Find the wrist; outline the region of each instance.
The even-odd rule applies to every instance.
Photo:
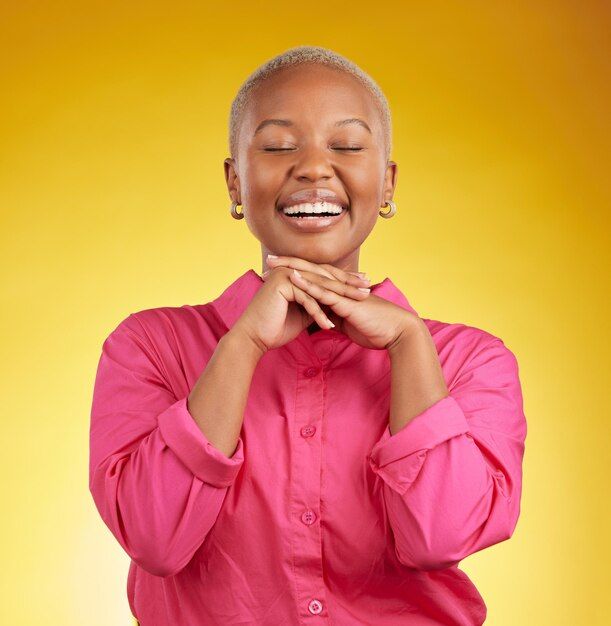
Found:
[[[234,325],[221,339],[224,344],[233,345],[247,357],[251,358],[256,362],[267,352],[267,348],[259,341],[255,339],[242,329]]]
[[[410,315],[406,322],[401,326],[394,339],[387,345],[387,350],[391,358],[395,355],[405,352],[413,342],[419,338],[426,337],[425,333],[429,333],[428,329],[422,320],[414,315]]]

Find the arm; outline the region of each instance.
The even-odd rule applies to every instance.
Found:
[[[517,360],[500,339],[495,338],[469,358],[444,395],[436,373],[437,354],[426,348],[427,342],[409,335],[412,340],[397,344],[390,350],[391,368],[391,409],[390,424],[372,450],[369,459],[371,467],[383,480],[384,501],[394,536],[397,558],[406,566],[424,570],[432,570],[453,566],[468,555],[511,537],[516,526],[520,510],[522,463],[526,430]],[[425,406],[425,397],[432,402]]]
[[[178,572],[190,561],[216,520],[228,489],[233,483],[244,461],[242,440],[239,436],[247,394],[258,357],[254,350],[244,348],[237,337],[228,332],[219,342],[215,351],[188,398],[174,396],[163,370],[163,364],[136,317],[130,314],[105,340],[96,375],[91,413],[89,487],[101,517],[124,549],[136,563],[154,575],[169,576]]]

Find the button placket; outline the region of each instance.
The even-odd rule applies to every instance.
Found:
[[[322,540],[320,518],[322,449],[320,436],[314,437],[325,414],[325,374],[322,363],[302,363],[298,371],[292,443],[294,450],[291,456],[291,473],[292,477],[290,493],[293,537],[293,561],[296,574],[296,590],[300,616],[306,618],[323,613],[326,590],[323,577],[322,556]]]

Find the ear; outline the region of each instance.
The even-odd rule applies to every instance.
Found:
[[[381,204],[382,206],[387,199],[393,199],[398,177],[398,166],[396,162],[392,161],[388,161],[385,173],[383,191],[383,196]]]
[[[234,158],[229,157],[224,160],[224,173],[226,182],[230,197],[232,201],[239,202],[241,196],[240,191],[240,182],[236,167],[236,163]]]

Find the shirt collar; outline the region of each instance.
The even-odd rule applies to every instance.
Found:
[[[234,325],[264,282],[260,275],[252,269],[248,270],[231,283],[218,297],[210,302],[228,329]],[[411,305],[401,290],[393,283],[389,277],[385,277],[382,281],[371,286],[371,293],[389,301],[412,313],[417,315],[416,311]]]

